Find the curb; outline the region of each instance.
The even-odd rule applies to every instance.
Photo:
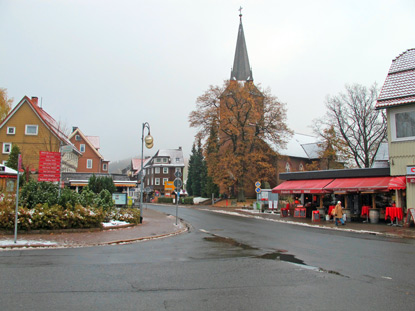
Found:
[[[130,244],[136,242],[141,242],[151,240],[155,240],[178,235],[190,231],[190,226],[180,218],[180,222],[184,227],[174,232],[159,235],[143,237],[136,238],[123,240],[118,240],[106,242],[93,243],[89,244],[56,244],[52,245],[48,244],[21,245],[14,245],[0,246],[0,250],[12,250],[37,249],[44,249],[73,248],[89,247],[102,246],[113,245]],[[109,229],[121,229],[126,227],[113,227]]]

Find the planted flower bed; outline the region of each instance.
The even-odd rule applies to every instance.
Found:
[[[18,216],[18,230],[34,230],[49,229],[53,230],[62,229],[97,228],[102,228],[102,222],[112,220],[124,221],[129,223],[136,224],[140,223],[140,214],[139,210],[130,208],[126,209],[115,208],[112,199],[111,193],[105,189],[97,194],[92,191],[86,186],[80,194],[70,189],[64,189],[59,196],[59,190],[56,185],[49,183],[41,183],[29,181],[22,189],[19,201]],[[11,195],[2,194],[0,201],[0,230],[9,231],[14,230],[15,222],[15,197]]]

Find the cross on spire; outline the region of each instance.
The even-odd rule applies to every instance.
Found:
[[[241,19],[242,15],[242,9],[243,9],[240,5],[240,8],[238,9],[240,13],[239,16]]]

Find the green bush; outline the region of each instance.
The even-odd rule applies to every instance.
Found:
[[[139,209],[131,208],[117,208],[113,217],[114,220],[124,221],[129,223],[138,224],[140,223],[140,211]]]
[[[173,203],[173,198],[171,197],[159,197],[157,201],[159,203]]]
[[[180,202],[183,202],[184,204],[188,204],[192,205],[193,203],[193,198],[195,197],[189,196],[188,197],[184,197],[184,200]]]
[[[21,190],[19,198],[19,203],[24,207],[30,208],[34,208],[38,204],[47,204],[50,206],[58,204],[58,198],[59,190],[58,185],[48,182],[37,182],[33,180],[30,180],[26,183],[25,183]]]
[[[78,204],[74,207],[70,209],[66,209],[59,205],[54,205],[50,207],[46,204],[40,204],[31,209],[20,207],[18,217],[18,230],[60,229],[85,228],[99,228],[104,218],[103,210],[91,208],[85,208]],[[15,211],[13,206],[0,206],[0,228],[4,230],[14,230],[14,213]]]

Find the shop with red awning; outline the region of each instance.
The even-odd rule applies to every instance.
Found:
[[[319,194],[328,192],[323,188],[331,183],[334,179],[318,179],[314,180],[294,180],[286,181],[276,187],[272,189],[272,193],[289,194],[297,194],[308,193]]]

